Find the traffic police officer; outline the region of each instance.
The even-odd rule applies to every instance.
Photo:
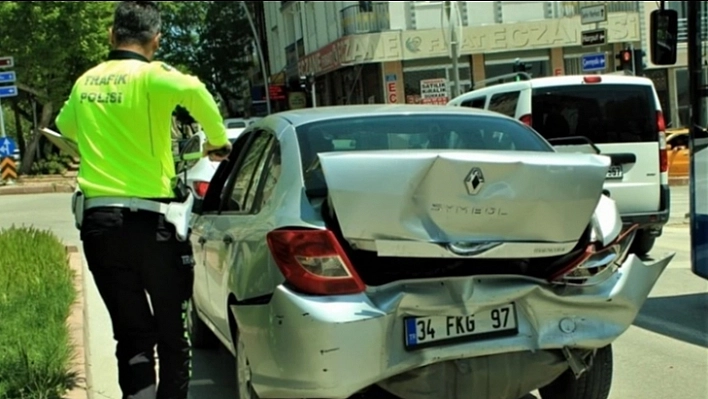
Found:
[[[186,304],[191,296],[194,275],[191,245],[185,232],[191,206],[190,197],[177,188],[171,138],[172,110],[182,105],[201,125],[206,135],[205,154],[215,161],[223,161],[231,148],[216,101],[197,78],[180,73],[164,63],[151,61],[159,45],[161,20],[156,1],[119,2],[115,11],[110,37],[112,48],[107,60],[86,72],[74,85],[70,97],[57,117],[56,124],[63,136],[77,143],[81,158],[78,180],[79,189],[74,198],[74,210],[89,268],[111,317],[118,363],[118,381],[125,399],[187,399],[191,358],[190,345],[184,324]],[[159,388],[156,382],[154,347],[159,357]]]

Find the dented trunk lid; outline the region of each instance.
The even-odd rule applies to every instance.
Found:
[[[551,152],[451,151],[420,151],[332,152],[319,155],[330,203],[338,219],[344,238],[357,249],[377,250],[388,244],[388,256],[416,251],[415,244],[433,244],[439,249],[441,244],[481,244],[493,246],[513,243],[531,245],[537,254],[541,244],[567,243],[555,249],[556,254],[570,251],[587,227],[602,194],[602,188],[610,162],[609,158],[592,154],[567,154]],[[428,256],[444,256],[440,251],[433,253],[428,248]],[[409,256],[425,256],[425,251]],[[391,249],[392,242],[398,249]]]

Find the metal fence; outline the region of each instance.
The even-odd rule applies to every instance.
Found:
[[[340,11],[342,20],[343,34],[348,35],[380,32],[390,30],[390,25],[389,2],[360,2],[360,4],[348,6]]]

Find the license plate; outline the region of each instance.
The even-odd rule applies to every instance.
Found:
[[[490,338],[500,336],[514,335],[518,332],[517,319],[514,304],[509,304],[479,312],[473,315],[461,316],[445,316],[439,315],[427,317],[409,317],[404,319],[405,331],[404,343],[407,350],[438,345],[452,341],[472,340]]]
[[[614,165],[609,168],[609,169],[606,176],[607,179],[622,179],[623,177],[623,167],[620,165]]]

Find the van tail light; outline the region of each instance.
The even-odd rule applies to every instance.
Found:
[[[664,117],[662,111],[657,111],[656,116],[656,120],[659,139],[659,149],[660,169],[660,173],[668,173],[669,166],[668,161],[667,145],[666,136],[666,126]]]
[[[267,234],[267,243],[275,262],[287,281],[297,290],[307,294],[320,295],[341,295],[361,293],[367,288],[352,266],[346,254],[333,233],[328,230],[275,230]]]
[[[634,225],[623,232],[611,243],[605,247],[598,249],[598,243],[591,243],[582,254],[565,265],[551,275],[548,279],[551,283],[564,285],[589,286],[599,284],[603,282],[613,274],[620,267],[627,257],[629,249],[635,237],[638,225]]]
[[[520,117],[520,121],[528,126],[532,127],[532,116],[531,114],[527,114]]]
[[[194,190],[197,195],[201,198],[205,197],[209,186],[209,182],[199,181],[195,182],[194,183]]]

